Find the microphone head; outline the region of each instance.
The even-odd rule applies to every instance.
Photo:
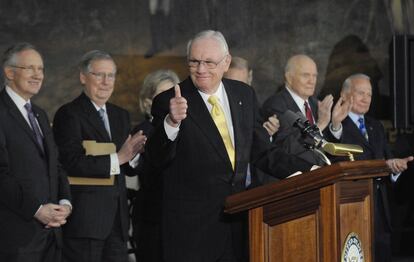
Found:
[[[287,122],[288,126],[294,126],[294,125],[298,120],[302,119],[301,115],[290,110],[286,110],[284,114],[280,117],[282,118]]]

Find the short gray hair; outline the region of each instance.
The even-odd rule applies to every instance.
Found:
[[[361,73],[358,73],[354,74],[345,79],[342,86],[342,92],[348,92],[350,89],[352,85],[352,80],[359,78],[365,79],[369,81],[370,81],[370,77],[368,75]]]
[[[220,44],[222,48],[223,54],[228,54],[229,52],[228,44],[227,43],[225,39],[225,38],[221,32],[212,30],[204,30],[206,31],[202,31],[197,34],[188,42],[187,47],[187,58],[189,58],[191,48],[193,43],[197,40],[205,38],[212,38],[218,41]]]
[[[41,57],[43,61],[43,57],[42,56],[35,46],[29,43],[25,42],[21,42],[15,44],[11,46],[4,52],[3,57],[2,64],[3,68],[7,67],[8,66],[12,66],[17,64],[17,54],[23,51],[28,50],[33,50],[37,52]]]
[[[241,57],[233,56],[231,61],[230,66],[229,68],[246,69],[248,71],[252,70],[251,69],[247,60]]]
[[[91,68],[90,67],[92,63],[92,62],[100,60],[109,60],[113,62],[115,66],[115,70],[116,69],[116,65],[114,60],[110,54],[104,51],[98,50],[93,50],[88,52],[83,55],[79,64],[79,70],[84,73],[86,73],[90,72]]]
[[[139,94],[139,107],[141,112],[145,114],[150,114],[150,108],[146,108],[144,101],[148,98],[152,100],[153,97],[156,92],[156,90],[160,84],[164,81],[168,81],[172,82],[173,86],[179,83],[179,78],[175,72],[171,70],[166,70],[162,69],[153,72],[147,75],[144,80],[141,88]]]

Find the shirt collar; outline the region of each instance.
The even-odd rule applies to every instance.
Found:
[[[354,123],[359,124],[358,120],[359,118],[363,118],[364,120],[364,115],[357,114],[352,112],[349,112],[348,115]]]
[[[18,108],[24,108],[25,104],[27,103],[31,103],[29,98],[27,101],[18,94],[10,87],[7,84],[5,88],[7,93]]]
[[[94,101],[90,100],[93,105],[98,112],[101,108],[104,109],[105,112],[107,112],[106,109],[106,104],[105,104],[101,107],[98,106]]]
[[[286,88],[287,90],[290,94],[297,105],[300,109],[303,114],[305,114],[305,110],[304,105],[305,102],[309,102],[308,103],[310,107],[309,101],[307,100],[305,100],[298,95],[286,84]]]
[[[207,94],[202,92],[203,91],[198,90],[198,91],[200,94],[205,103],[208,103],[208,98],[213,95],[215,95],[218,99],[221,105],[222,104],[223,104],[225,98],[224,95],[224,86],[222,82],[220,82],[219,87],[217,89],[215,93],[211,94]]]

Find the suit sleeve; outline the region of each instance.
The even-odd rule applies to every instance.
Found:
[[[77,115],[67,107],[62,107],[56,114],[54,119],[53,130],[57,146],[58,146],[61,163],[70,176],[100,178],[109,178],[110,174],[110,159],[109,155],[99,156],[85,156],[85,150],[82,146],[82,141],[85,139],[82,134],[81,121]]]
[[[284,178],[299,170],[310,170],[312,164],[288,152],[280,145],[270,143],[268,134],[263,125],[263,119],[259,112],[256,96],[254,96],[254,116],[255,120],[254,127],[254,137],[252,147],[252,158],[251,160],[254,166],[271,175],[278,178]]]
[[[171,93],[171,90],[170,90],[159,95],[154,98],[152,106],[153,124],[154,128],[151,134],[148,139],[146,146],[146,152],[145,152],[147,168],[151,169],[156,173],[164,168],[174,159],[176,150],[176,145],[180,137],[179,133],[177,137],[174,141],[169,140],[165,131],[164,126],[164,122],[165,118],[169,112],[169,101]],[[184,125],[184,121],[180,124]]]

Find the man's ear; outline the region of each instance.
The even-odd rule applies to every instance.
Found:
[[[253,76],[253,71],[251,68],[248,73],[248,84],[251,85],[252,84]]]
[[[12,80],[14,79],[15,71],[14,69],[8,66],[6,66],[4,70],[4,74],[7,80]]]
[[[285,80],[288,85],[291,86],[291,82],[292,76],[290,71],[286,72],[285,73]]]
[[[224,63],[225,61],[225,71],[223,72],[227,72],[231,63],[232,58],[230,54],[229,53],[226,57]]]
[[[80,72],[80,80],[81,84],[83,84],[84,85],[86,81],[86,77],[84,73],[82,72]]]

